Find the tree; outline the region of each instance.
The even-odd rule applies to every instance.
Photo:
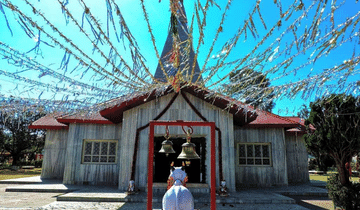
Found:
[[[8,139],[8,137],[4,132],[4,131],[0,129],[0,163],[3,163],[4,162],[4,158],[3,154],[4,154],[6,150],[5,149],[5,145]]]
[[[328,97],[324,97],[310,104],[311,111],[310,112],[309,117],[305,122],[307,129],[307,133],[305,136],[305,141],[306,145],[310,150],[317,151],[328,154],[334,159],[339,173],[339,178],[342,185],[346,186],[350,184],[349,177],[349,172],[346,167],[346,163],[350,162],[352,157],[360,151],[360,113],[359,98],[356,98],[350,95],[338,94],[334,94]],[[310,125],[316,129],[310,129]]]
[[[317,147],[313,146],[313,147],[309,145],[307,148],[308,153],[309,153],[314,156],[316,161],[315,163],[317,166],[319,170],[320,171],[324,171],[322,172],[327,173],[328,167],[335,165],[335,163],[333,159],[329,154],[317,149]]]
[[[308,145],[307,150],[307,152],[315,157],[315,162],[318,167],[319,170],[322,171],[327,172],[327,168],[332,166],[336,164],[335,163],[333,159],[329,154],[317,149],[317,147],[313,145]],[[298,112],[297,116],[301,118],[302,119],[308,119],[311,111],[304,103],[302,106],[302,109]]]
[[[235,72],[230,74],[229,79],[231,85],[227,85],[226,94],[243,101],[247,104],[249,104],[257,108],[260,108],[269,112],[271,112],[275,104],[273,101],[275,95],[270,87],[270,83],[268,78],[260,72],[255,71],[247,68],[243,70],[238,70]]]
[[[39,147],[43,146],[43,131],[37,130],[30,130],[28,127],[30,124],[44,115],[42,112],[25,111],[23,112],[7,112],[3,110],[0,113],[0,125],[1,131],[9,133],[9,138],[4,142],[4,150],[10,153],[13,158],[13,165],[17,164],[26,152],[32,152],[35,150],[41,150]]]

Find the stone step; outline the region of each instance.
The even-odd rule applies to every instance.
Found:
[[[93,192],[86,192],[81,190],[61,195],[57,197],[57,201],[68,201],[99,202],[117,202],[140,203],[147,203],[147,192],[140,192],[136,194],[132,195],[126,195],[125,193]],[[294,204],[295,200],[291,198],[277,194],[273,193],[262,193],[258,191],[256,192],[252,192],[236,193],[236,195],[231,195],[227,197],[216,196],[216,203],[225,204]],[[210,204],[210,193],[192,193],[195,203]],[[164,193],[154,193],[152,198],[153,203],[161,203]]]
[[[210,193],[210,189],[208,184],[196,183],[187,183],[186,186],[190,191],[192,193]],[[153,183],[153,192],[156,193],[162,193],[164,194],[167,190],[167,183]],[[147,190],[146,191],[147,193]]]

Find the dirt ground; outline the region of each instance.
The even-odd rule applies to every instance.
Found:
[[[301,196],[287,196],[295,199],[297,204],[310,209],[317,210],[334,210],[334,206],[332,201],[330,198],[326,197],[319,197]]]

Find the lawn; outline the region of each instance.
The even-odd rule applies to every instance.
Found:
[[[310,174],[309,177],[310,175],[310,180],[318,181],[322,181],[327,182],[328,179],[332,173],[337,173],[335,172],[327,172],[329,173],[324,175],[314,174]],[[351,179],[351,181],[355,182],[359,182],[359,177],[352,176]]]
[[[37,168],[33,169],[22,169],[15,171],[10,170],[8,169],[0,170],[0,180],[14,179],[19,178],[31,177],[35,176],[39,176],[41,173],[41,168]]]
[[[309,208],[311,206],[315,209],[325,209],[334,210],[334,206],[332,200],[331,202],[330,198],[319,198],[315,197],[307,199],[300,196],[301,197],[297,199],[297,203],[301,205]],[[329,173],[324,175],[314,174],[310,174],[310,180],[327,182],[328,179],[331,175],[332,174],[337,172],[327,172]],[[352,178],[351,176],[351,181],[356,182],[360,182],[359,177],[357,177],[353,176]],[[292,198],[296,198],[296,195],[295,197]]]

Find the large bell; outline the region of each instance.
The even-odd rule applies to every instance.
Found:
[[[162,146],[160,150],[159,149],[159,153],[165,153],[166,155],[167,157],[169,153],[175,153],[175,150],[174,152],[172,145],[174,144],[169,140],[165,140],[162,142]]]
[[[182,151],[178,157],[178,159],[200,159],[199,155],[196,153],[195,148],[196,145],[195,144],[190,142],[185,142],[187,143],[182,144]]]

